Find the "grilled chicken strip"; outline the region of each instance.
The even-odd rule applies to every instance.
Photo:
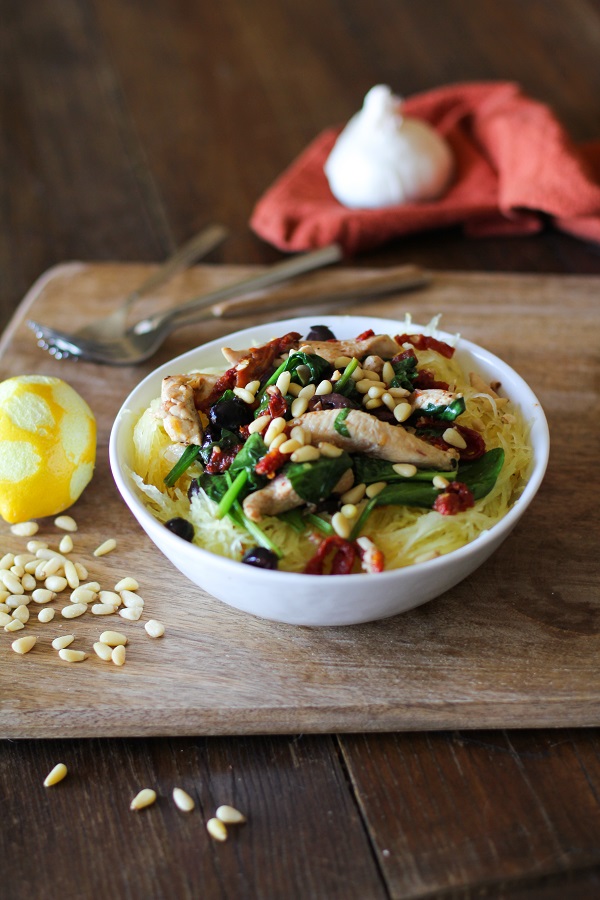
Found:
[[[418,389],[413,392],[408,401],[410,403],[413,410],[426,409],[431,406],[435,407],[451,405],[455,400],[462,396],[462,394],[441,389]]]
[[[297,341],[289,345],[289,350],[296,350],[300,349],[309,354],[316,354],[324,358],[332,364],[340,356],[356,357],[360,360],[371,355],[377,355],[384,358],[391,358],[401,352],[402,348],[391,336],[383,335],[374,335],[363,340],[327,341]],[[236,364],[250,354],[250,350],[234,350],[230,348],[224,347],[222,352],[229,364]]]
[[[289,480],[284,474],[279,474],[265,487],[248,495],[243,502],[243,511],[251,521],[259,522],[263,516],[273,516],[291,509],[305,505],[306,501],[296,493]],[[349,468],[342,476],[332,493],[343,493],[353,485],[353,472]]]
[[[220,376],[211,374],[195,373],[188,375],[167,376],[162,382],[160,415],[164,421],[164,428],[173,441],[178,443],[202,445],[204,431],[197,407],[202,400],[209,395]]]
[[[369,413],[352,409],[343,421],[349,433],[349,438],[339,434],[334,427],[334,423],[340,411],[336,409],[328,410],[309,412],[291,421],[291,427],[299,425],[310,433],[314,445],[324,440],[350,452],[357,452],[396,463],[409,463],[422,468],[430,467],[448,471],[454,468],[459,455],[457,450],[443,450],[427,443],[406,430],[400,425],[391,425],[378,419]]]

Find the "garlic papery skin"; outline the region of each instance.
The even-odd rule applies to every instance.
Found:
[[[400,99],[385,85],[377,85],[367,93],[362,109],[352,117],[339,136],[325,164],[324,168],[332,193],[340,203],[347,207],[371,209],[415,202],[432,201],[443,195],[449,186],[454,170],[454,158],[450,147],[445,139],[425,121],[402,116]]]

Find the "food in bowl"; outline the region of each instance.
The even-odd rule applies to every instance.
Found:
[[[229,366],[165,371],[159,392],[137,417],[132,429],[128,471],[147,509],[175,535],[217,555],[255,567],[311,575],[373,574],[414,566],[461,549],[497,525],[513,507],[527,484],[534,458],[527,417],[502,391],[502,373],[481,375],[471,358],[467,369],[454,351],[458,338],[437,331],[437,321],[422,329],[405,320],[392,332],[369,327],[350,336],[337,334],[335,318],[322,326],[302,331],[290,329],[253,347],[243,342],[238,349],[222,348]]]

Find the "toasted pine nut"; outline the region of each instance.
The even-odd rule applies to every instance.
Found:
[[[397,400],[386,390],[381,397],[382,401],[392,412],[397,404]]]
[[[321,442],[318,444],[318,448],[322,455],[328,458],[336,458],[342,455],[343,449],[330,442]]]
[[[449,483],[448,479],[441,475],[437,475],[432,479],[432,483],[434,487],[440,489],[444,489],[448,487]]]
[[[282,395],[286,395],[288,391],[290,384],[291,378],[291,374],[288,370],[280,374],[276,381],[276,387],[278,388]]]
[[[144,628],[148,635],[153,638],[158,638],[163,636],[165,632],[165,626],[160,622],[156,620],[152,619],[145,623]]]
[[[131,621],[135,621],[139,620],[143,612],[143,608],[139,606],[128,608],[122,608],[118,610],[118,615],[124,619]]]
[[[380,481],[371,484],[367,486],[366,491],[366,496],[370,499],[378,495],[388,484],[384,481]]]
[[[395,373],[394,369],[392,365],[389,361],[385,361],[382,370],[382,377],[385,382],[389,384],[395,377]]]
[[[26,604],[21,604],[16,608],[12,614],[13,618],[17,619],[26,624],[29,620],[30,614]]]
[[[102,660],[107,661],[112,661],[112,648],[108,645],[98,641],[93,644],[93,648],[95,652]]]
[[[250,405],[254,403],[255,398],[254,394],[245,388],[239,387],[233,387],[233,393],[246,404]]]
[[[292,439],[286,439],[278,448],[282,454],[288,455],[299,449],[302,445],[296,440]]]
[[[245,386],[248,391],[254,395],[260,387],[260,380],[253,380]]]
[[[65,635],[62,635],[56,638],[52,642],[52,647],[56,650],[60,650],[65,648],[69,646],[74,640],[76,636],[69,634]]]
[[[327,395],[333,391],[332,381],[326,379],[321,381],[317,387],[314,395],[321,396]]]
[[[268,444],[269,450],[274,450],[280,448],[282,444],[288,440],[287,435],[283,432],[279,434]]]
[[[385,387],[378,385],[369,388],[367,392],[367,396],[371,399],[380,399],[385,392]]]
[[[54,525],[58,528],[65,531],[70,532],[76,532],[78,528],[76,521],[70,516],[66,515],[62,515],[57,517],[54,521]]]
[[[447,428],[442,435],[443,440],[450,445],[458,449],[465,449],[467,445],[465,440],[456,428]]]
[[[349,538],[352,528],[352,526],[349,520],[339,512],[336,512],[332,517],[331,523],[333,528],[337,535],[345,539]]]
[[[290,434],[290,438],[296,440],[299,444],[304,445],[310,443],[310,434],[301,426],[299,425],[292,428]]]
[[[63,554],[70,553],[73,549],[73,540],[69,534],[65,534],[61,539],[59,546],[59,551]]]
[[[100,636],[99,641],[111,647],[115,647],[119,645],[126,645],[128,641],[127,637],[121,633],[114,631],[105,631]]]
[[[207,831],[215,840],[222,841],[227,841],[227,830],[225,824],[215,817],[208,819],[206,825]]]
[[[344,504],[340,510],[341,514],[346,518],[350,519],[354,519],[358,514],[358,510],[356,504]]]
[[[65,618],[70,619],[78,617],[84,614],[87,610],[87,604],[83,603],[73,603],[68,606],[63,607],[61,611],[61,615]]]
[[[32,593],[32,597],[33,601],[39,604],[44,604],[49,602],[56,598],[56,592],[47,589],[41,588],[36,588]]]
[[[32,537],[34,535],[38,532],[39,528],[38,523],[31,521],[16,523],[11,526],[10,531],[14,534],[20,536]]]
[[[305,397],[309,400],[315,395],[316,389],[314,384],[308,384],[302,388],[298,396],[301,397]]]
[[[135,578],[131,577],[125,577],[118,582],[114,587],[114,591],[118,592],[122,590],[136,591],[139,587],[139,585]]]
[[[193,798],[182,789],[178,787],[175,787],[172,794],[175,805],[181,810],[188,813],[194,809],[195,805]]]
[[[389,392],[392,396],[398,398],[398,399],[407,397],[411,394],[409,391],[401,387],[389,387]]]
[[[373,382],[377,382],[380,384],[385,383],[382,381],[378,372],[370,369],[363,369],[363,377]]]
[[[111,538],[105,541],[99,546],[94,550],[93,555],[96,557],[104,556],[116,548],[117,544],[115,539]]]
[[[88,658],[88,656],[84,651],[67,649],[61,649],[58,653],[59,657],[64,661],[71,663],[81,662]]]
[[[399,475],[405,477],[413,477],[417,472],[417,467],[411,464],[405,463],[397,463],[392,466],[393,470]]]
[[[124,645],[117,645],[112,651],[111,656],[112,662],[119,667],[124,665],[126,658],[126,649]]]
[[[55,615],[55,610],[51,608],[44,608],[39,612],[37,617],[40,622],[45,623],[51,622]]]
[[[291,413],[294,418],[298,417],[304,414],[308,407],[308,398],[299,396],[291,403]]]
[[[359,365],[352,373],[351,376],[352,379],[355,383],[365,378],[365,373]]]
[[[283,432],[286,426],[286,420],[280,416],[271,420],[271,421],[264,435],[265,445],[270,446],[271,441],[277,436]]]
[[[341,495],[341,499],[344,504],[346,503],[357,504],[362,500],[366,492],[366,484],[360,483],[351,488],[343,494]]]
[[[50,590],[56,593],[60,593],[67,588],[67,581],[64,577],[57,575],[51,575],[46,578],[44,582],[46,589]]]
[[[220,805],[217,809],[215,814],[218,820],[226,824],[242,824],[247,821],[246,817],[237,809],[229,805]]]
[[[260,433],[266,429],[269,424],[271,420],[271,415],[262,415],[252,421],[248,426],[248,430],[249,434],[256,433]]]
[[[381,407],[383,404],[380,398],[373,398],[368,400],[364,404],[366,409],[375,409]]]
[[[314,461],[320,457],[320,452],[318,448],[311,445],[304,445],[294,452],[290,457],[292,462],[297,463]]]
[[[401,402],[393,409],[394,416],[398,422],[402,423],[408,419],[412,413],[412,408],[410,403],[405,402]]]
[[[36,643],[37,639],[35,636],[27,636],[14,640],[11,646],[14,652],[20,655],[24,655],[30,651]]]
[[[297,398],[301,390],[302,385],[291,382],[288,389],[287,394]]]
[[[44,780],[43,784],[46,788],[52,786],[58,783],[64,779],[68,771],[66,765],[62,763],[57,763]]]
[[[146,788],[141,790],[133,799],[130,804],[130,810],[139,810],[151,805],[156,801],[156,793],[154,790]]]
[[[336,357],[333,364],[336,369],[344,369],[352,360],[350,357],[341,355],[343,356]]]
[[[368,390],[372,387],[372,383],[370,379],[362,379],[356,383],[356,387],[358,391],[362,394],[367,394]]]

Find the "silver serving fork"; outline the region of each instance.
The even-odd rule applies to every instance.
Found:
[[[183,270],[206,255],[228,236],[228,230],[220,225],[211,223],[187,241],[172,254],[140,285],[128,295],[119,307],[110,313],[86,324],[72,333],[72,339],[96,341],[119,339],[125,331],[128,315],[135,302],[165,284],[178,272]]]
[[[197,312],[225,300],[253,291],[261,290],[288,280],[296,276],[339,261],[343,255],[340,247],[334,244],[319,250],[298,256],[274,265],[261,274],[243,279],[230,285],[201,295],[163,313],[144,318],[127,329],[121,336],[111,340],[91,340],[72,333],[62,332],[31,320],[27,324],[35,333],[39,346],[49,351],[56,359],[77,358],[97,363],[118,366],[132,365],[142,362],[153,355],[172,331],[195,321]]]

